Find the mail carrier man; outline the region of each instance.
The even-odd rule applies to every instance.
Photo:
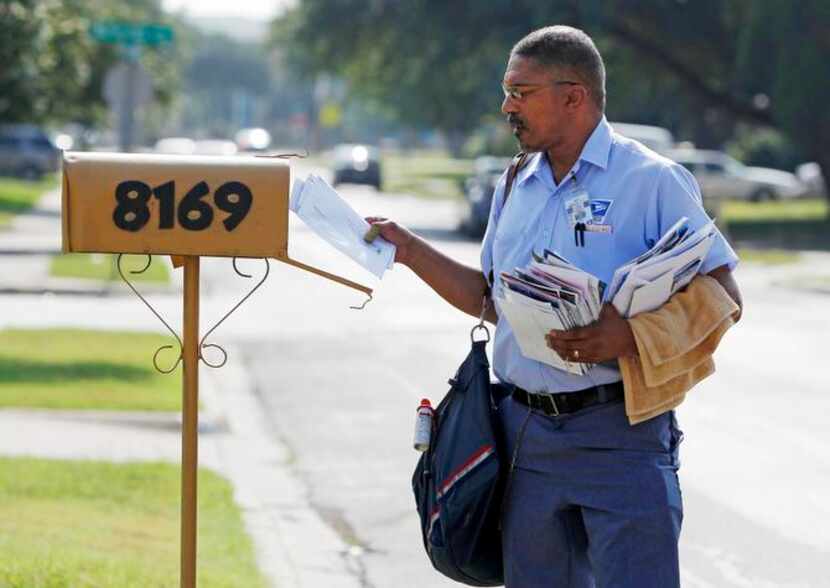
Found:
[[[681,437],[672,411],[630,427],[625,414],[617,358],[637,353],[632,330],[609,303],[595,325],[569,332],[550,332],[547,344],[562,356],[599,364],[586,375],[577,376],[523,357],[509,326],[491,306],[486,318],[495,324],[494,369],[499,380],[517,389],[500,405],[510,454],[521,436],[517,466],[506,504],[503,541],[506,581],[508,588],[590,587],[667,588],[679,585],[678,540],[683,513],[677,474],[677,446]],[[476,317],[488,288],[488,276],[507,271],[527,265],[533,251],[554,250],[608,284],[616,268],[644,252],[683,215],[694,230],[708,221],[695,180],[684,168],[613,131],[605,118],[604,64],[592,40],[580,30],[558,25],[535,31],[517,43],[511,52],[503,81],[505,98],[501,106],[524,152],[530,154],[505,204],[503,178],[495,193],[481,255],[481,270],[465,266],[447,257],[400,225],[377,216],[368,220],[381,226],[381,235],[397,245],[396,261],[408,266],[450,304]],[[740,307],[740,293],[731,274],[738,257],[719,234],[700,270],[716,278]],[[577,241],[565,207],[577,188],[588,192],[596,227],[584,233],[584,245]],[[559,414],[528,409],[534,393],[554,393]]]

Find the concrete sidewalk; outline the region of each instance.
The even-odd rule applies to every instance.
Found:
[[[32,209],[15,217],[7,228],[0,229],[0,294],[40,294],[45,293],[95,296],[132,295],[124,288],[116,273],[115,280],[98,282],[83,279],[57,278],[50,276],[49,267],[53,257],[62,253],[61,202],[60,188],[44,194]],[[172,276],[172,285],[142,284],[142,291],[150,293],[171,291],[180,284],[181,276],[174,272]],[[166,256],[155,256],[154,263],[170,263]]]
[[[352,553],[353,549],[327,525],[309,503],[307,490],[291,469],[292,458],[266,420],[263,409],[244,368],[231,361],[218,371],[201,366],[200,399],[205,409],[200,415],[199,463],[230,479],[247,529],[254,543],[258,565],[271,584],[281,588],[332,587],[352,588],[362,586]],[[172,413],[97,411],[65,411],[0,409],[0,455],[66,459],[88,459],[120,462],[143,461],[181,462],[181,438],[180,415]],[[0,231],[0,290],[6,293],[61,292],[67,290],[66,281],[48,278],[49,258],[60,251],[60,193],[55,191],[46,194],[33,210],[16,218],[9,229]],[[78,313],[96,312],[102,303],[95,296],[80,296],[75,299]],[[100,285],[76,280],[68,290],[80,294],[101,295]],[[32,316],[31,323],[43,327],[51,326],[42,317]],[[21,309],[14,308],[16,320]],[[5,326],[0,315],[0,330]]]

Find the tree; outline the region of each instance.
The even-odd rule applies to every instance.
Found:
[[[499,99],[499,81],[504,63],[504,45],[498,37],[500,30],[485,26],[475,34],[464,34],[469,26],[458,30],[446,24],[466,19],[489,23],[492,12],[491,4],[459,2],[444,3],[427,0],[367,3],[359,0],[342,0],[332,3],[321,0],[310,0],[300,4],[274,27],[274,43],[281,46],[297,69],[308,73],[334,72],[347,77],[356,96],[390,105],[402,123],[440,128],[452,138],[462,137],[479,124],[482,114],[491,111]],[[495,2],[507,6],[508,2]]]
[[[88,32],[93,22],[106,20],[121,20],[131,22],[162,22],[166,19],[157,0],[136,0],[126,3],[115,0],[99,0],[92,2],[81,0],[5,0],[0,7],[0,122],[62,123],[70,121],[91,125],[102,122],[106,114],[101,88],[105,74],[120,58],[117,47],[96,42]],[[156,99],[168,103],[175,89],[176,59],[160,59],[156,51],[146,52],[143,60],[157,81]]]
[[[184,75],[188,93],[189,108],[185,121],[187,126],[208,129],[209,133],[219,136],[229,136],[243,122],[240,118],[242,106],[252,104],[254,99],[266,96],[271,86],[271,71],[263,51],[256,45],[236,41],[227,36],[208,35],[201,38],[191,60],[184,68]]]
[[[748,0],[639,0],[562,0],[555,2],[493,0],[489,2],[420,0],[406,2],[351,0],[305,0],[275,26],[274,42],[283,44],[297,66],[311,72],[330,71],[346,77],[359,95],[379,99],[392,107],[401,120],[465,134],[478,125],[483,115],[496,111],[500,101],[498,85],[511,44],[543,23],[571,24],[589,32],[604,52],[609,68],[609,113],[665,124],[705,146],[722,146],[739,122],[779,129],[806,157],[820,162],[826,178],[830,175],[830,85],[826,82],[830,60],[830,6],[826,1]]]

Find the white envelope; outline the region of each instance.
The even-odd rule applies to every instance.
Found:
[[[553,309],[546,310],[535,304],[526,304],[515,296],[511,298],[497,298],[496,301],[502,314],[506,318],[512,329],[523,356],[578,375],[584,374],[586,370],[583,364],[573,363],[564,360],[546,345],[545,335],[552,329],[561,330],[565,329],[560,317]]]
[[[318,235],[379,278],[393,265],[396,247],[381,237],[376,238],[372,243],[364,242],[363,236],[371,226],[324,180],[311,174],[306,181],[296,179],[288,207],[296,214]]]
[[[625,317],[635,316],[633,298],[635,290],[645,287],[652,282],[659,281],[658,285],[641,293],[637,307],[641,309],[656,303],[651,310],[660,306],[676,291],[682,286],[675,284],[674,279],[677,274],[697,260],[704,260],[714,240],[715,233],[711,233],[695,245],[676,256],[668,256],[662,259],[656,259],[642,266],[635,266],[628,275],[613,300],[614,307]],[[687,284],[696,274],[687,272],[682,281],[683,285]],[[662,301],[655,297],[659,294],[666,294]]]

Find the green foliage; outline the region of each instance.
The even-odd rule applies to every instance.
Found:
[[[179,523],[180,467],[168,464],[116,464],[93,462],[0,458],[0,586],[12,588],[47,588],[86,587],[136,588],[179,585]],[[256,569],[251,543],[245,534],[240,514],[234,505],[232,487],[226,480],[208,470],[200,469],[198,486],[199,506],[198,571],[199,586],[208,588],[261,587],[265,584]]]
[[[183,69],[183,76],[188,93],[186,107],[181,115],[185,127],[198,129],[197,134],[224,138],[231,137],[241,124],[239,113],[241,101],[267,96],[272,88],[272,71],[265,52],[257,45],[237,41],[223,35],[199,35],[195,41],[193,54]]]
[[[727,223],[746,221],[802,221],[821,220],[827,217],[828,211],[828,202],[822,199],[811,198],[807,199],[784,200],[760,202],[734,201],[725,201],[721,208],[721,215]]]
[[[797,165],[803,162],[804,158],[788,138],[779,130],[768,128],[761,129],[739,125],[732,140],[727,143],[726,149],[732,156],[748,165],[755,166],[761,166],[789,170],[794,170]]]
[[[762,249],[738,248],[737,253],[742,263],[748,263],[768,265],[786,265],[796,263],[801,261],[801,254],[790,251],[786,251],[778,249]]]
[[[671,128],[679,138],[692,140],[702,147],[720,147],[732,136],[737,123],[778,129],[800,156],[818,161],[830,171],[830,85],[826,82],[830,57],[830,5],[824,0],[754,2],[750,0],[700,0],[695,2],[567,0],[546,3],[502,0],[489,2],[422,0],[407,2],[366,2],[362,0],[305,0],[275,25],[272,42],[286,52],[291,63],[308,73],[331,72],[346,77],[355,95],[389,104],[401,121],[416,126],[436,127],[445,131],[467,133],[478,127],[485,115],[497,112],[501,101],[498,85],[511,46],[528,32],[546,24],[560,23],[581,27],[594,37],[606,60],[608,72],[609,119],[657,124]]]
[[[135,0],[127,3],[116,0],[11,0],[0,3],[0,61],[0,122],[62,123],[72,121],[88,126],[103,121],[106,111],[101,89],[106,72],[120,59],[117,47],[98,43],[91,37],[89,30],[93,23],[106,20],[119,20],[131,22],[168,22],[161,9],[159,0]],[[156,99],[165,105],[177,89],[173,54],[166,49],[143,50],[142,60],[156,81]]]
[[[202,50],[195,54],[185,71],[190,86],[198,90],[219,90],[234,87],[244,88],[254,94],[263,94],[268,91],[270,72],[266,61],[260,49],[253,45],[236,42],[227,37],[219,36],[206,37]]]
[[[830,250],[830,221],[828,221],[828,201],[821,199],[800,199],[757,203],[734,201],[724,202],[719,217],[727,224],[730,240],[750,247],[767,248],[777,248],[783,250]]]
[[[32,182],[0,177],[0,228],[9,223],[14,216],[30,209],[47,190],[55,187],[56,180],[52,175],[37,182]]]
[[[444,152],[407,152],[398,154],[385,154],[383,158],[384,182],[384,192],[414,194],[420,197],[441,198],[461,198],[464,180],[473,172],[472,160],[451,158]]]
[[[76,409],[137,410],[181,410],[181,385],[179,369],[169,375],[162,375],[154,369],[152,362],[153,353],[162,345],[174,345],[173,349],[160,353],[159,360],[165,367],[174,360],[179,348],[169,337],[151,334],[53,329],[49,330],[0,330],[0,406]]]
[[[333,3],[320,0],[301,2],[275,29],[274,43],[284,51],[295,66],[310,73],[337,72],[350,80],[353,93],[358,97],[390,104],[401,121],[414,126],[440,127],[445,130],[466,132],[477,125],[482,114],[498,107],[500,100],[499,81],[509,46],[505,42],[502,29],[491,25],[502,14],[510,14],[509,3],[502,1],[488,3],[419,1],[403,3],[368,3],[358,0],[343,0]]]
[[[116,255],[104,254],[90,254],[76,253],[55,256],[50,265],[50,274],[55,277],[61,277],[105,281],[122,281],[116,267]],[[147,282],[165,284],[169,282],[170,276],[167,265],[157,257],[146,271],[138,274],[129,274],[130,280],[134,282]],[[121,263],[125,273],[131,270],[138,271],[144,266],[146,256],[136,256],[126,255]]]

